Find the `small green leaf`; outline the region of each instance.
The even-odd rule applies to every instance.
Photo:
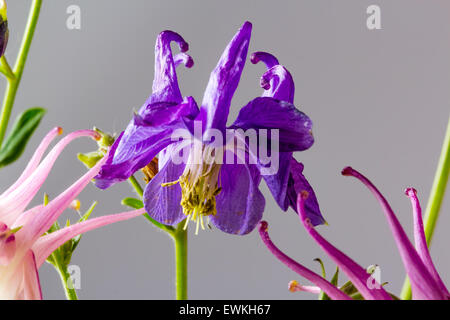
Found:
[[[35,108],[31,108],[25,111],[18,116],[3,146],[0,151],[0,167],[8,165],[15,161],[20,157],[24,150],[28,141],[39,124],[46,111],[45,109],[37,107]]]
[[[142,201],[138,199],[129,197],[128,198],[124,198],[121,203],[125,206],[128,206],[135,209],[140,209],[144,206]]]
[[[339,268],[337,266],[336,271],[333,277],[330,282],[335,286],[338,286],[339,269]]]

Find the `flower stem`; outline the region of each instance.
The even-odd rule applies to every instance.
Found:
[[[78,300],[78,297],[75,289],[74,289],[72,280],[67,270],[67,266],[64,266],[60,264],[58,258],[56,257],[54,252],[52,253],[53,259],[55,263],[55,268],[59,274],[63,287],[65,291],[66,299],[69,300]]]
[[[13,107],[17,91],[20,84],[25,65],[39,16],[42,0],[33,0],[23,38],[14,69],[12,70],[14,77],[10,73],[11,69],[8,70],[9,65],[6,63],[6,59],[2,59],[1,63],[2,67],[10,75],[7,76],[8,84],[5,93],[0,118],[0,146],[1,146],[5,135],[11,114],[12,108]]]
[[[187,290],[188,284],[187,282],[188,278],[187,274],[188,250],[187,246],[188,240],[187,233],[187,229],[188,228],[184,229],[184,221],[179,223],[173,236],[175,246],[176,284],[176,300],[188,300]]]
[[[67,271],[68,270],[59,270],[60,276],[63,283],[63,285],[65,292],[67,300],[78,300],[78,297],[76,291],[73,287],[72,279],[71,278]]]
[[[430,246],[438,218],[441,206],[445,193],[450,171],[450,116],[444,141],[441,152],[438,165],[427,205],[424,223],[425,234],[428,246]],[[410,284],[408,279],[406,279],[401,294],[402,299],[408,300],[412,297]]]

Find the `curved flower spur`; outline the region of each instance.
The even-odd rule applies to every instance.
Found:
[[[297,205],[300,218],[306,230],[315,241],[348,277],[350,282],[340,288],[288,257],[274,245],[269,236],[267,222],[262,221],[259,228],[261,238],[269,250],[282,262],[291,269],[317,286],[301,286],[295,281],[290,283],[290,291],[305,291],[313,293],[323,292],[332,299],[345,300],[361,296],[365,299],[376,300],[390,300],[395,297],[386,291],[383,286],[374,279],[371,274],[331,244],[316,231],[307,215],[305,205],[309,195],[305,189],[298,193]],[[387,201],[377,188],[363,175],[354,169],[347,167],[342,171],[342,175],[355,177],[364,184],[380,203],[393,235],[407,274],[411,282],[413,298],[421,300],[446,300],[450,298],[449,292],[440,277],[432,261],[426,241],[422,218],[422,214],[416,190],[412,188],[406,189],[405,194],[410,198],[413,209],[415,247],[409,240],[407,235]]]
[[[155,75],[153,83],[153,92],[112,146],[110,154],[96,179],[97,186],[103,189],[128,178],[136,171],[148,165],[157,155],[159,171],[146,186],[144,194],[144,204],[149,215],[159,222],[168,225],[174,225],[186,219],[185,228],[190,221],[196,222],[196,232],[205,226],[204,217],[223,232],[242,235],[251,232],[261,219],[265,204],[265,200],[258,187],[262,176],[281,208],[285,211],[292,202],[292,195],[287,190],[294,190],[294,182],[290,170],[293,161],[292,152],[308,149],[314,142],[311,132],[312,121],[293,106],[294,84],[288,71],[271,55],[264,53],[255,53],[251,61],[263,60],[269,68],[262,78],[263,96],[251,101],[241,109],[237,118],[230,127],[226,126],[232,98],[237,87],[245,64],[251,33],[252,25],[247,21],[238,31],[225,49],[209,80],[200,109],[192,97],[182,97],[178,84],[175,68],[181,63],[190,68],[193,64],[192,58],[185,53],[189,46],[180,35],[171,31],[164,31],[157,38],[155,49]],[[244,143],[244,150],[237,150],[235,140],[243,139],[242,132],[254,129],[260,142],[260,132],[274,131],[278,136],[278,141],[269,139],[268,145],[279,144],[280,170],[270,175],[261,175],[265,167],[259,153],[252,153],[248,144]],[[311,198],[311,218],[317,225],[324,222],[315,199]],[[182,52],[173,57],[170,44],[174,40]],[[173,135],[180,131],[189,137],[183,141],[173,139]],[[301,174],[296,177],[297,183],[309,185]],[[230,138],[229,131],[238,131],[242,134]],[[182,154],[183,161],[177,161]],[[245,161],[251,157],[254,161]]]
[[[138,210],[95,218],[66,227],[50,233],[46,233],[62,213],[98,173],[105,160],[100,160],[96,166],[91,169],[77,181],[46,205],[42,204],[27,210],[25,210],[44,182],[57,158],[66,146],[75,139],[82,137],[90,137],[97,140],[101,137],[96,131],[88,130],[82,130],[70,133],[56,144],[54,148],[43,158],[45,151],[56,137],[62,133],[62,129],[58,127],[51,130],[41,142],[22,174],[15,183],[0,196],[0,299],[42,299],[42,294],[37,270],[51,253],[67,241],[85,232],[116,222],[132,218],[143,214],[144,210]]]

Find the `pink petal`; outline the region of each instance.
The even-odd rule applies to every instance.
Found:
[[[26,300],[42,300],[42,293],[40,283],[39,276],[36,264],[35,256],[33,251],[29,250],[26,255],[24,259],[23,268],[23,294],[24,294],[23,298]]]
[[[363,268],[342,252],[332,245],[316,231],[307,216],[304,206],[305,199],[308,195],[302,192],[297,196],[297,208],[301,220],[306,230],[318,244],[330,257],[348,277],[349,279],[363,296],[366,300],[391,300],[390,295],[383,289],[381,285],[376,286],[372,289],[368,287],[368,281],[371,281],[371,275]]]
[[[0,274],[0,300],[14,300],[23,299],[23,292],[22,288],[23,280],[23,267],[21,263],[12,268],[10,266],[6,267],[6,275],[4,268]]]
[[[387,201],[375,186],[363,175],[350,167],[348,167],[342,170],[342,175],[352,176],[361,181],[373,194],[380,204],[390,227],[402,259],[407,273],[411,282],[412,291],[414,299],[440,300],[446,298],[417,253],[401,225]]]
[[[417,197],[417,191],[412,188],[406,188],[405,194],[410,198],[413,209],[414,225],[414,231],[415,247],[418,254],[422,260],[425,266],[440,288],[442,292],[443,292],[450,296],[450,294],[438,273],[431,258],[431,257],[426,240],[423,223],[422,216],[422,212],[421,208],[420,203]]]
[[[33,250],[36,254],[38,267],[40,267],[42,264],[52,252],[67,241],[82,233],[117,222],[126,220],[141,215],[145,213],[145,209],[143,208],[137,210],[110,215],[100,217],[88,220],[65,228],[41,237],[37,240],[33,246]]]
[[[80,130],[69,134],[60,141],[45,158],[35,170],[17,187],[5,196],[0,196],[0,220],[9,225],[12,225],[19,215],[28,205],[43,184],[49,173],[54,163],[64,148],[72,141],[77,138],[89,136],[96,139],[100,138],[97,132],[90,130]]]
[[[265,221],[260,222],[259,230],[260,236],[267,248],[271,251],[273,255],[289,268],[297,273],[304,278],[310,281],[322,289],[331,299],[336,300],[351,300],[351,298],[341,291],[336,287],[325,279],[309,269],[298,263],[286,255],[274,245],[269,236],[268,231],[268,223]]]
[[[320,294],[321,290],[319,287],[315,286],[307,286],[299,284],[297,281],[293,280],[294,281],[289,282],[288,287],[290,292],[299,292],[297,291],[308,292],[314,294]]]
[[[16,182],[5,191],[1,196],[2,198],[8,195],[20,185],[27,177],[31,175],[33,171],[37,168],[41,160],[43,155],[52,141],[53,141],[55,137],[62,134],[62,127],[55,127],[45,136],[36,150],[29,162],[27,166],[21,175]]]
[[[18,231],[16,235],[28,246],[31,246],[39,237],[45,233],[58,218],[60,214],[64,211],[79,194],[90,182],[98,173],[101,167],[108,157],[103,157],[98,163],[67,189],[56,198],[43,207],[42,212],[31,217],[26,223],[22,229]]]

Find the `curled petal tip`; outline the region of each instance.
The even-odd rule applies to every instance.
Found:
[[[164,30],[166,31],[162,31],[159,35],[159,39],[160,39],[162,44],[165,45],[163,44],[169,45],[171,41],[175,41],[179,46],[181,52],[187,52],[189,49],[189,44],[177,33],[173,31],[169,30]]]
[[[263,221],[260,222],[259,226],[259,230],[265,232],[267,232],[268,228],[268,222],[263,220]]]
[[[260,60],[258,56],[258,52],[255,52],[251,54],[250,60],[252,64],[257,64]]]
[[[268,90],[271,88],[270,81],[271,80],[267,80],[265,77],[261,77],[260,81],[260,85],[263,89]]]
[[[352,167],[348,166],[344,168],[341,172],[342,175],[347,176],[353,176],[354,174],[354,169]]]
[[[409,187],[405,189],[405,195],[407,195],[409,197],[417,195],[417,190],[415,188]]]
[[[185,53],[178,53],[174,58],[174,62],[176,67],[181,64],[182,64],[187,68],[192,68],[194,64],[194,62],[193,58]]]
[[[186,42],[182,42],[178,45],[180,46],[180,51],[183,52],[183,53],[188,51],[189,49],[189,44]]]
[[[270,53],[259,51],[255,52],[253,52],[250,58],[251,63],[256,64],[260,61],[264,62],[267,68],[268,69],[269,69],[274,66],[279,64],[278,59]]]

